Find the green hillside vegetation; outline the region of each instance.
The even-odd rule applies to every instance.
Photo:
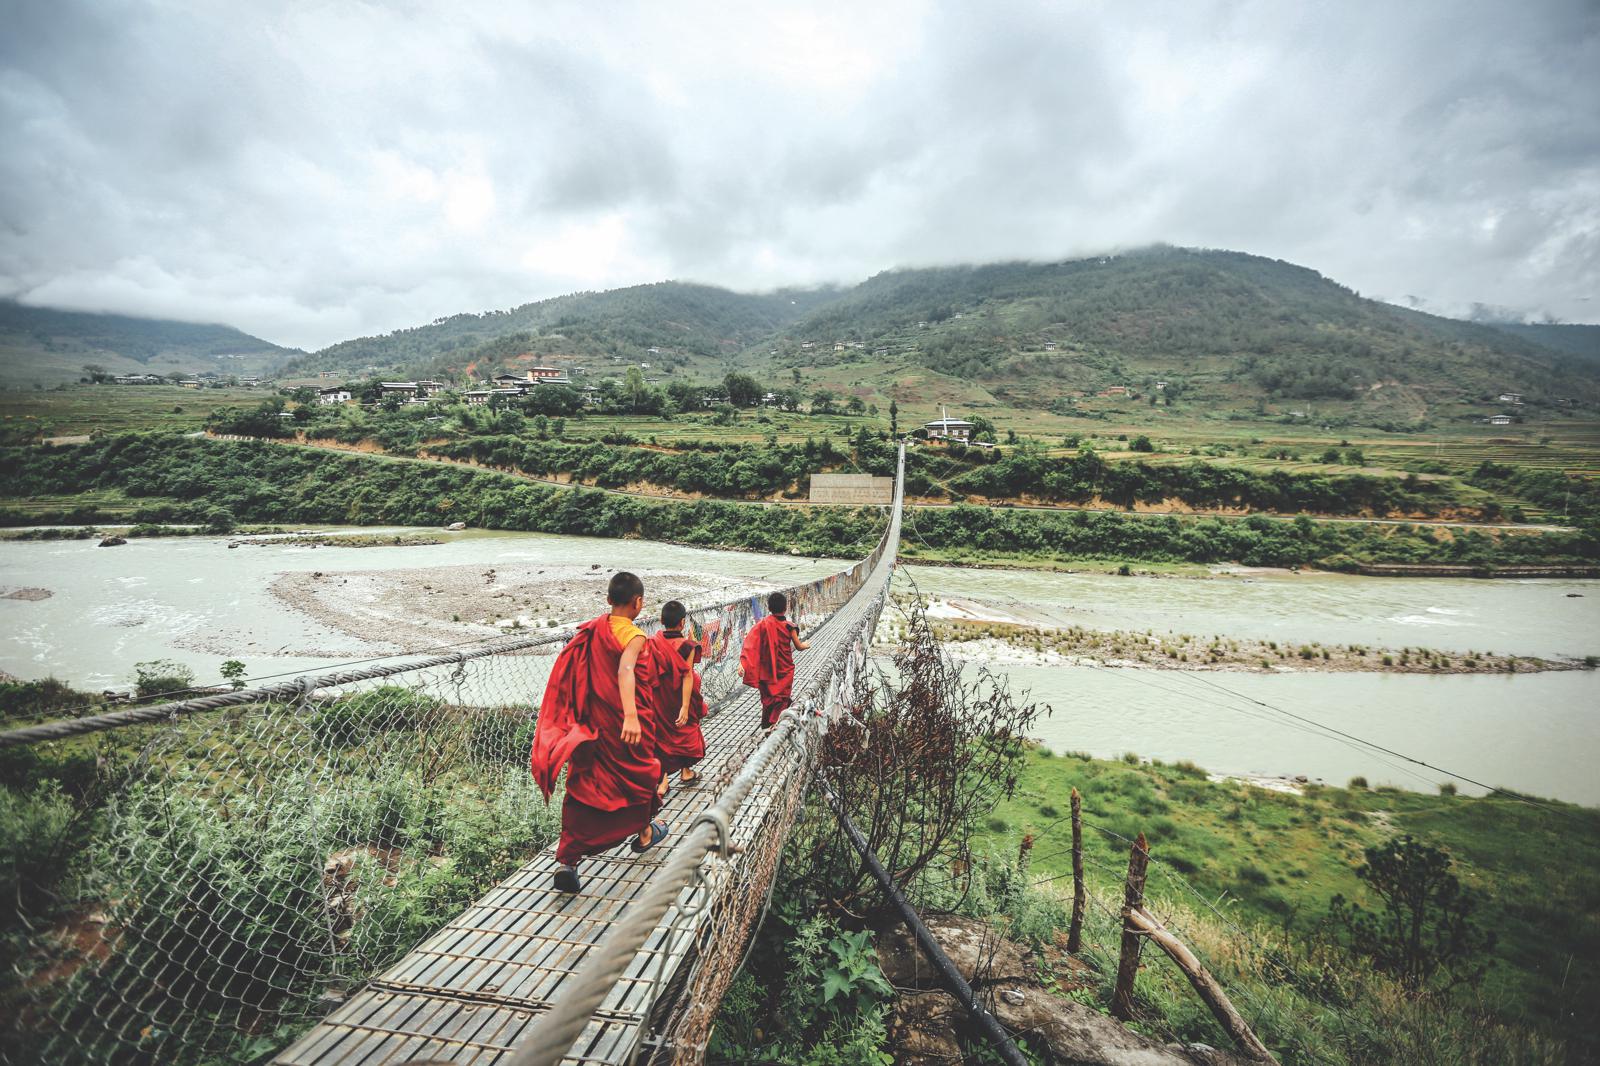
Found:
[[[0,448],[0,525],[73,524],[119,519],[142,523],[196,522],[221,532],[240,522],[271,522],[435,525],[461,520],[477,527],[607,537],[636,537],[711,547],[849,557],[869,550],[883,519],[879,508],[808,507],[790,508],[707,500],[681,504],[535,484],[511,475],[442,463],[428,464],[280,445],[129,434],[61,448]],[[1107,512],[1055,512],[962,506],[915,512],[908,522],[907,556],[963,562],[1113,560],[1352,568],[1362,563],[1438,563],[1486,568],[1502,565],[1591,565],[1600,558],[1600,531],[1589,524],[1571,533],[1527,533],[1273,519],[1258,515],[1243,519],[1136,517]],[[119,505],[113,514],[73,501],[90,492]],[[61,502],[61,509],[40,508],[39,497]],[[130,514],[125,501],[140,501]]]
[[[285,371],[294,375],[334,369],[352,374],[372,367],[457,378],[488,375],[514,364],[512,357],[522,354],[584,366],[596,374],[611,365],[648,362],[657,374],[681,367],[711,368],[709,376],[721,377],[723,362],[833,295],[832,290],[787,290],[764,294],[746,294],[698,284],[663,282],[603,292],[580,292],[501,311],[454,315],[420,327],[342,342],[296,360]],[[656,355],[647,354],[652,346],[663,350]]]
[[[1525,396],[1517,418],[1562,418],[1600,402],[1600,368],[1584,354],[1593,343],[1554,331],[1595,327],[1497,327],[1436,317],[1370,300],[1304,267],[1235,252],[1158,247],[1058,263],[1016,263],[887,271],[853,287],[746,294],[676,281],[564,296],[508,310],[450,316],[424,326],[339,343],[293,362],[291,373],[415,374],[462,382],[541,361],[587,370],[591,382],[644,362],[646,378],[657,384],[688,376],[717,381],[730,369],[755,371],[768,387],[831,388],[844,400],[886,403],[1051,411],[1063,417],[1191,416],[1212,419],[1271,417],[1332,426],[1368,425],[1406,431],[1480,420],[1502,408],[1495,397],[1508,390]],[[1116,385],[1128,395],[1100,395]]]
[[[86,374],[85,365],[94,365],[109,374],[146,373],[158,374],[212,372],[222,376],[272,375],[286,359],[298,354],[228,326],[32,307],[0,299],[0,383],[13,385],[54,384],[77,381]]]
[[[547,386],[512,404],[492,408],[451,403],[368,408],[299,406],[288,419],[277,397],[252,408],[219,409],[208,424],[219,433],[375,446],[388,453],[469,462],[537,477],[657,493],[751,499],[805,496],[810,474],[827,471],[893,474],[893,449],[880,419],[819,417],[759,408],[752,419],[764,439],[729,432],[741,415],[725,404],[714,413],[629,421],[590,414],[630,403],[625,393],[603,393],[600,407],[587,407],[569,390]],[[1396,470],[1369,470],[1360,447],[1309,449],[1312,462],[1280,446],[1258,445],[1259,458],[1244,447],[1190,448],[1188,453],[1157,454],[1149,437],[1089,443],[1070,435],[1059,444],[1019,436],[1013,445],[984,449],[954,445],[908,451],[907,492],[914,498],[1228,511],[1326,515],[1522,519],[1525,507],[1570,518],[1600,517],[1600,482],[1485,460],[1455,469],[1435,460]],[[645,403],[696,403],[706,387],[677,382]],[[1117,452],[1150,458],[1107,458]]]
[[[1501,1018],[1563,1032],[1576,1043],[1574,1061],[1587,1061],[1600,1039],[1600,919],[1592,903],[1600,889],[1600,812],[1554,801],[1530,803],[1510,792],[1484,797],[1430,795],[1354,781],[1350,788],[1307,786],[1301,797],[1229,781],[1211,783],[1193,763],[1142,763],[1135,755],[1116,761],[1030,751],[1016,796],[997,805],[979,836],[984,851],[1014,859],[1024,833],[1035,835],[1030,876],[1070,889],[1070,830],[1064,818],[1073,786],[1083,794],[1086,851],[1098,889],[1115,887],[1103,871],[1126,868],[1129,844],[1100,830],[1131,838],[1145,831],[1156,863],[1151,882],[1163,892],[1179,876],[1239,925],[1280,932],[1272,938],[1306,976],[1320,973],[1314,940],[1336,934],[1324,924],[1334,895],[1360,900],[1366,893],[1355,873],[1364,849],[1403,832],[1449,851],[1469,889],[1487,896],[1477,918],[1498,933],[1481,997]],[[1179,889],[1175,894],[1204,914],[1209,910]]]
[[[1535,403],[1600,399],[1593,369],[1528,339],[1483,326],[1426,315],[1366,299],[1306,268],[1239,253],[1162,248],[1053,264],[1017,263],[895,271],[876,276],[789,327],[778,345],[784,365],[823,367],[844,362],[893,361],[980,383],[999,399],[1019,406],[1065,406],[1079,394],[1124,385],[1165,405],[1221,401],[1231,407],[1274,403],[1399,424],[1421,422],[1438,405],[1489,399],[1503,390],[1519,391]],[[837,351],[834,345],[860,341],[864,347]]]
[[[1539,323],[1490,323],[1491,328],[1538,344],[1555,351],[1564,352],[1591,362],[1600,362],[1600,325]]]

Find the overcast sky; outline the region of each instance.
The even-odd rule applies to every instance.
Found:
[[[1060,258],[1155,242],[1237,249],[1299,262],[1370,295],[1462,316],[1476,303],[1571,321],[1600,321],[1600,6],[1590,0],[1172,3],[538,4],[5,0],[0,42],[0,293],[34,303],[226,322],[279,343],[305,347],[578,290],[680,277],[747,289],[860,278],[897,265]]]

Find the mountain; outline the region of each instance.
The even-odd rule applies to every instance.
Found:
[[[602,292],[582,292],[528,304],[510,310],[450,316],[424,326],[342,342],[296,360],[287,372],[303,374],[335,369],[349,374],[392,371],[443,376],[483,375],[510,364],[513,357],[525,353],[536,359],[595,365],[595,369],[644,361],[661,372],[680,368],[720,378],[733,356],[838,295],[832,289],[786,290],[763,294],[738,293],[716,287],[682,282],[662,282]]]
[[[879,274],[810,313],[746,353],[752,359],[778,347],[777,365],[817,369],[862,361],[942,379],[953,394],[977,388],[1004,404],[1061,409],[1110,386],[1131,386],[1148,400],[1157,380],[1169,382],[1163,396],[1233,407],[1269,404],[1380,423],[1414,424],[1449,404],[1471,406],[1504,391],[1521,392],[1532,401],[1600,401],[1597,367],[1521,334],[1424,314],[1368,299],[1302,266],[1234,252],[1157,247],[1072,261],[900,270]]]
[[[298,350],[286,349],[228,326],[34,307],[0,299],[0,381],[9,384],[54,384],[79,380],[85,365],[94,364],[109,373],[196,373],[209,371],[228,376],[252,375],[271,376],[288,358],[301,354]]]

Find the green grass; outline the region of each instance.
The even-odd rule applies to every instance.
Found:
[[[223,388],[194,390],[172,385],[146,386],[70,385],[53,391],[0,391],[0,439],[37,434],[48,437],[89,434],[98,431],[110,433],[156,430],[200,430],[212,409],[234,405],[254,405],[273,394],[267,389]]]
[[[1505,795],[1485,798],[1311,786],[1302,798],[1232,782],[1210,783],[1198,768],[1116,762],[1030,751],[1017,795],[993,810],[975,846],[1013,857],[1024,833],[1036,833],[1031,870],[1035,879],[1070,874],[1070,828],[1065,816],[1073,786],[1082,793],[1085,823],[1131,838],[1144,831],[1162,872],[1151,876],[1152,892],[1185,894],[1170,877],[1177,872],[1235,921],[1262,923],[1304,933],[1324,917],[1335,893],[1358,898],[1363,890],[1355,874],[1366,848],[1400,832],[1410,832],[1453,853],[1462,880],[1488,897],[1479,917],[1499,934],[1494,964],[1485,982],[1484,996],[1510,1010],[1553,1021],[1565,1010],[1588,1011],[1593,1026],[1593,1004],[1600,995],[1600,811],[1547,800],[1531,804]],[[1085,850],[1093,883],[1110,885],[1127,863],[1128,845],[1093,828],[1085,828]]]

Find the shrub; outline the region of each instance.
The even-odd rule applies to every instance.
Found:
[[[177,694],[194,687],[195,675],[191,668],[171,660],[162,659],[135,663],[136,676],[135,683],[136,694],[142,697],[164,694]]]
[[[25,792],[0,785],[0,901],[1,928],[11,928],[15,917],[39,907],[63,874],[62,856],[57,853],[73,817],[72,805],[55,781],[46,781]]]

